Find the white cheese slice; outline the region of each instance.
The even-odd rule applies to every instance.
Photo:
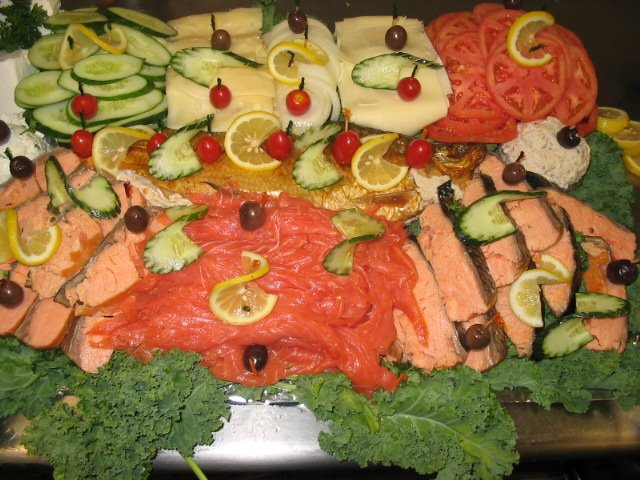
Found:
[[[232,42],[230,50],[234,53],[259,63],[264,64],[267,57],[267,51],[259,35],[254,34],[252,35],[234,36]],[[205,36],[195,36],[178,38],[167,43],[167,48],[174,54],[178,51],[185,48],[200,47],[211,47],[210,39],[210,35]]]

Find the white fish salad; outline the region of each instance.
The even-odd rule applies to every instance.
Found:
[[[53,145],[46,141],[42,134],[29,131],[24,123],[22,116],[18,114],[12,115],[0,115],[0,120],[5,121],[9,127],[11,132],[8,142],[0,146],[0,186],[12,178],[9,168],[10,157],[6,154],[8,149],[13,157],[23,155],[33,160],[41,154],[52,149]]]

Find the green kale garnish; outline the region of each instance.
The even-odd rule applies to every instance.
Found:
[[[31,6],[31,0],[11,0],[11,5],[0,7],[0,14],[5,16],[0,22],[0,50],[11,52],[20,49],[26,49],[31,47],[41,36],[39,29],[43,24],[47,16],[46,12],[41,6],[36,4]]]
[[[261,33],[264,34],[268,32],[277,24],[286,18],[284,15],[278,13],[276,7],[276,0],[260,0],[254,5],[262,10],[262,20]]]

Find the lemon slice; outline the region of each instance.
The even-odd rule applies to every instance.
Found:
[[[268,69],[271,74],[277,81],[288,85],[297,86],[301,80],[299,73],[299,65],[304,63],[309,64],[323,65],[327,63],[328,59],[325,53],[319,54],[322,49],[318,46],[314,44],[304,45],[304,41],[300,42],[290,41],[284,41],[275,45],[269,52],[267,60]]]
[[[96,52],[98,48],[92,37],[88,36],[86,32],[89,31],[96,37],[95,33],[80,24],[69,24],[65,31],[58,54],[58,63],[62,69],[70,69],[80,60],[89,56]]]
[[[536,39],[536,34],[545,28],[555,23],[554,17],[547,12],[541,11],[531,11],[517,18],[510,28],[507,37],[507,49],[510,56],[515,62],[522,66],[529,67],[538,67],[544,65],[550,61],[553,57],[543,49],[535,48],[539,45]]]
[[[323,48],[317,44],[310,40],[302,38],[296,38],[290,41],[296,44],[306,48],[312,52],[315,56],[318,61],[318,65],[325,65],[329,62],[329,58],[327,54]]]
[[[556,257],[544,253],[540,255],[539,260],[536,264],[537,264],[537,268],[544,270],[553,274],[559,278],[563,282],[570,282],[572,276],[569,270],[563,262]]]
[[[631,120],[627,126],[612,136],[622,150],[625,155],[634,156],[640,154],[640,122]]]
[[[281,129],[280,119],[274,114],[263,111],[252,111],[239,116],[229,125],[224,141],[225,153],[232,162],[241,168],[252,171],[261,171],[272,170],[278,167],[281,162],[271,157],[263,148],[263,144],[271,134]]]
[[[383,159],[384,155],[398,135],[394,133],[388,133],[371,137],[357,149],[353,157],[351,166],[353,174],[358,184],[370,191],[384,191],[389,189],[401,182],[408,172],[408,166],[400,166]]]
[[[10,248],[9,243],[7,227],[7,216],[6,211],[0,209],[0,264],[12,262],[14,258]]]
[[[633,156],[624,154],[623,157],[623,161],[624,165],[628,172],[636,177],[640,177],[640,155],[635,155]]]
[[[98,171],[115,176],[119,170],[119,166],[126,156],[130,146],[140,140],[148,140],[153,135],[154,131],[147,126],[134,127],[108,126],[97,132],[94,138],[92,146],[92,154],[94,165]]]
[[[616,134],[629,125],[630,120],[627,112],[621,109],[612,107],[598,107],[597,125],[596,129],[601,132],[611,135]]]
[[[223,322],[234,325],[244,325],[256,322],[267,316],[274,308],[278,299],[277,295],[269,294],[265,292],[256,284],[251,281],[266,275],[270,268],[268,260],[263,256],[255,252],[243,251],[241,255],[246,274],[220,282],[213,287],[209,300],[210,310]]]
[[[565,283],[562,278],[551,272],[538,268],[525,271],[514,281],[509,290],[509,300],[512,311],[521,321],[530,326],[535,328],[542,327],[544,323],[542,315],[542,305],[540,295],[540,284],[554,284]]]
[[[17,213],[13,208],[6,211],[7,234],[10,250],[16,260],[21,263],[28,266],[35,266],[43,264],[53,257],[59,248],[62,238],[62,232],[60,226],[55,224],[48,228],[43,230],[39,230],[32,233],[24,239],[20,235],[18,224]]]

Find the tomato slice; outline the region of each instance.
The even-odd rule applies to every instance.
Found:
[[[468,119],[443,119],[427,127],[427,137],[435,141],[449,143],[469,142],[490,143],[503,143],[514,139],[517,135],[517,128],[515,119],[509,117],[500,124],[496,124],[480,120]]]
[[[563,26],[558,24],[555,24],[548,27],[547,28],[548,31],[553,33],[559,37],[565,44],[569,44],[578,46],[584,48],[584,45],[582,41],[574,32]]]
[[[596,104],[597,93],[598,89],[598,83],[595,69],[591,60],[585,49],[579,46],[572,44],[564,46],[567,52],[567,63],[569,75],[567,86],[561,99],[555,106],[552,113],[555,116],[566,125],[574,125],[578,123],[588,116]]]
[[[541,44],[553,56],[552,60],[543,66],[531,68],[520,66],[509,56],[506,48],[498,48],[490,56],[487,63],[487,81],[490,92],[497,103],[508,113],[517,119],[523,121],[533,121],[547,116],[561,99],[565,91],[567,83],[567,64],[565,50],[560,40],[553,34],[544,31],[536,35]]]
[[[493,11],[485,16],[480,23],[479,28],[479,34],[480,48],[485,58],[488,58],[496,47],[497,40],[503,44],[499,47],[506,47],[506,36],[509,29],[515,20],[525,12],[521,10],[503,9]]]
[[[596,104],[589,115],[576,124],[576,128],[581,136],[585,137],[591,133],[596,129],[598,113],[598,108]]]
[[[479,23],[489,14],[499,10],[506,10],[502,4],[491,2],[483,2],[485,3],[480,3],[474,6],[472,10],[472,17]]]
[[[477,30],[478,26],[473,20],[469,12],[457,12],[457,14],[450,17],[443,23],[434,40],[434,45],[439,52],[442,51],[449,41],[451,39],[461,33]]]
[[[427,35],[432,42],[435,42],[436,38],[440,32],[442,25],[447,22],[451,18],[459,14],[461,12],[447,12],[437,17],[433,20],[425,27],[425,31]]]

